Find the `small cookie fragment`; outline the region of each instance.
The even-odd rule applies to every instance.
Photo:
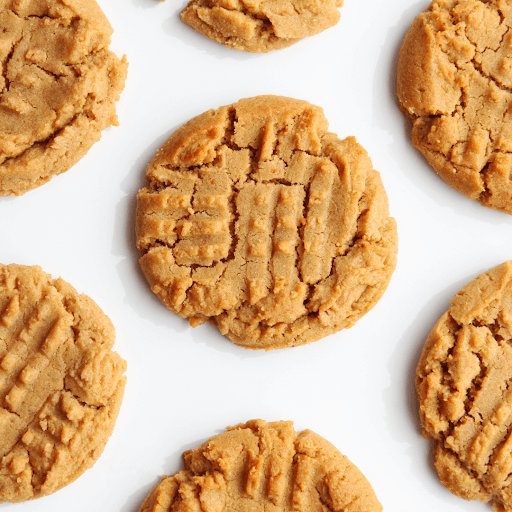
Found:
[[[142,254],[140,264],[153,291],[171,311],[187,319],[193,327],[210,319],[233,342],[246,348],[267,350],[306,344],[351,326],[374,306],[386,289],[396,264],[397,240],[396,223],[389,215],[387,197],[378,172],[374,170],[366,152],[352,136],[342,141],[329,131],[322,109],[307,102],[278,96],[259,96],[206,112],[180,127],[160,148],[145,172],[148,186],[139,191],[136,218],[137,245]]]
[[[512,11],[503,0],[434,0],[428,8],[415,19],[402,44],[398,64],[397,92],[400,107],[412,123],[411,140],[443,180],[459,192],[489,208],[512,214],[512,116],[511,112],[512,102]]]
[[[270,510],[277,512],[284,512],[296,510],[315,510],[380,512],[382,508],[371,485],[358,468],[343,455],[330,443],[310,430],[295,433],[292,422],[283,421],[269,422],[261,420],[252,420],[244,424],[226,428],[227,432],[214,436],[196,449],[187,451],[183,455],[185,469],[169,477],[165,476],[152,490],[138,512],[153,512],[199,510],[264,512]]]
[[[234,49],[256,53],[263,53],[287,47],[306,37],[317,34],[335,25],[340,19],[338,8],[343,6],[343,0],[191,0],[181,14],[181,19],[192,28],[212,40]]]
[[[114,328],[109,319],[89,297],[79,294],[68,284],[61,279],[53,279],[38,267],[0,264],[0,502],[20,502],[48,495],[72,482],[93,465],[101,454],[113,430],[124,393],[126,363],[119,355],[111,350],[114,343]]]
[[[0,0],[0,158],[0,196],[21,195],[47,182],[54,176],[66,171],[86,154],[92,145],[99,140],[103,129],[118,124],[114,106],[124,87],[128,64],[124,56],[121,61],[108,49],[112,28],[95,0]]]
[[[442,483],[454,494],[467,500],[489,501],[496,512],[512,511],[512,485],[510,478],[512,465],[512,261],[508,261],[476,277],[455,295],[448,310],[437,323],[427,338],[417,369],[416,385],[420,406],[420,415],[424,437],[433,439],[435,443],[433,451],[436,467]]]

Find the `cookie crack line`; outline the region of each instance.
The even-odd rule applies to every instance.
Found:
[[[61,391],[65,391],[70,393],[77,401],[79,403],[84,407],[94,410],[99,411],[105,409],[106,406],[103,404],[94,405],[87,402],[82,399],[77,395],[69,388],[64,385],[63,385],[62,389],[58,390]]]
[[[473,479],[481,483],[482,486],[487,487],[484,483],[480,482],[482,476],[480,473],[466,465],[457,452],[456,452],[450,447],[443,443],[443,449],[450,453],[454,456],[461,466]]]
[[[488,461],[486,464],[485,471],[482,472],[482,477],[488,475],[489,470],[493,469],[493,461],[496,456],[507,443],[507,440],[512,432],[512,425],[509,425],[507,429],[506,433],[503,437],[502,441],[497,444],[492,450],[488,457]],[[510,471],[505,478],[502,478],[502,482],[505,483],[509,478],[512,474],[512,471]],[[509,483],[501,486],[501,488],[507,487],[512,484]],[[500,426],[496,423],[492,423],[498,427]]]
[[[499,78],[485,72],[479,63],[473,58],[471,62],[475,71],[480,74],[481,78],[487,79],[495,85],[502,91],[509,93],[512,93],[512,87],[507,86],[498,80]]]
[[[20,153],[16,155],[11,157],[7,157],[1,164],[0,162],[0,168],[6,162],[13,161],[21,158],[35,146],[46,146],[50,145],[55,138],[60,135],[63,130],[68,127],[79,118],[82,112],[75,114],[71,120],[59,130],[51,134],[47,137],[43,139],[34,142],[33,146],[27,148]]]
[[[11,9],[5,9],[9,12],[14,15],[19,19],[22,20],[26,20],[31,18],[44,19],[56,20],[57,21],[63,19],[60,17],[54,17],[47,15],[41,15],[39,16],[35,14],[31,14],[26,16],[22,16],[20,15],[15,11]],[[71,16],[73,17],[69,18],[70,22],[73,22],[80,19],[80,18],[76,16]]]
[[[0,409],[2,409],[10,413],[15,415],[16,416],[21,419],[21,418],[20,414],[10,408],[7,403],[7,405],[1,406]],[[5,404],[5,401],[4,402]]]
[[[21,35],[17,40],[13,42],[11,51],[9,53],[6,58],[5,62],[3,65],[4,69],[7,69],[7,67],[12,58],[17,46],[21,41],[23,39],[23,35]],[[7,76],[7,73],[2,73],[2,75],[5,81],[5,89],[10,90],[10,86],[11,82]]]
[[[234,216],[229,222],[229,232],[231,237],[231,241],[227,257],[221,259],[220,261],[226,264],[230,261],[235,260],[236,251],[236,247],[240,244],[240,239],[237,233],[237,229],[236,228],[240,218],[240,213],[236,207],[236,202],[239,194],[233,186],[233,191],[230,197],[231,200],[229,204],[234,205],[232,209],[229,214]]]
[[[57,81],[61,78],[69,76],[70,75],[62,74],[60,75],[45,68],[40,65],[36,62],[32,62],[28,65],[35,67],[40,70],[47,75],[52,77]],[[63,65],[67,66],[67,63]],[[26,98],[25,101],[27,101]],[[54,110],[56,109],[51,109]]]

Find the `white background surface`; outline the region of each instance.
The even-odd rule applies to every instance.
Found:
[[[490,506],[457,498],[440,484],[430,457],[431,443],[421,438],[414,385],[415,367],[426,336],[457,290],[478,274],[512,257],[512,216],[489,210],[453,191],[433,171],[409,142],[409,127],[395,100],[396,65],[400,44],[413,18],[429,5],[427,0],[346,0],[337,26],[286,49],[262,55],[239,53],[212,42],[187,27],[178,18],[186,0],[104,0],[99,2],[115,30],[111,49],[130,60],[127,84],[117,108],[120,126],[105,130],[102,138],[76,166],[44,186],[18,198],[0,198],[0,262],[36,265],[92,297],[112,320],[117,330],[116,350],[128,361],[128,383],[117,426],[100,460],[77,481],[53,495],[32,502],[0,505],[0,511],[93,511],[136,512],[144,498],[162,474],[171,474],[182,468],[181,453],[234,424],[254,418],[294,420],[297,431],[308,427],[332,442],[356,464],[370,480],[385,510],[392,512],[490,511]],[[169,312],[151,292],[139,268],[134,239],[135,194],[144,184],[144,170],[157,149],[177,127],[205,110],[259,94],[279,94],[304,99],[323,107],[332,131],[343,138],[353,134],[368,151],[388,193],[391,211],[399,226],[398,267],[382,300],[352,328],[307,346],[270,352],[248,351],[233,345],[208,324],[192,330],[187,322]]]

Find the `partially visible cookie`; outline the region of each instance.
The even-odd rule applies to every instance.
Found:
[[[512,467],[512,261],[508,261],[476,277],[451,300],[451,306],[434,327],[427,339],[417,369],[416,385],[420,404],[420,414],[424,436],[435,441],[434,452],[435,464],[442,483],[454,494],[468,500],[490,501],[493,509],[500,512],[512,510],[512,484],[510,480]]]
[[[443,180],[463,194],[489,208],[512,214],[512,181],[510,177],[512,166],[512,68],[509,63],[512,56],[512,10],[509,4],[500,0],[434,0],[428,8],[415,19],[403,42],[398,63],[397,91],[400,106],[412,123],[411,140]]]
[[[118,125],[114,106],[123,88],[127,71],[127,59],[120,60],[108,49],[112,28],[95,0],[0,0],[0,127],[0,196],[20,195],[49,181],[53,176],[66,171],[88,152],[91,146],[100,139],[102,130],[111,125]]]
[[[256,53],[262,53],[290,46],[304,38],[317,34],[333,26],[339,21],[340,15],[338,10],[343,4],[343,0],[191,0],[181,14],[181,19],[192,28],[209,38],[230,48]]]
[[[227,432],[214,436],[197,448],[183,453],[185,469],[169,477],[164,476],[146,498],[138,512],[152,512],[202,510],[253,512],[273,511],[278,512],[329,510],[349,512],[380,512],[382,508],[370,484],[359,469],[326,440],[309,430],[296,433],[291,422],[281,421],[268,423],[262,420],[253,420],[246,423],[227,428]]]
[[[53,279],[38,267],[0,264],[0,503],[25,501],[50,494],[75,480],[99,458],[114,427],[124,393],[126,363],[119,355],[111,350],[114,343],[114,329],[109,319],[89,297],[79,294],[68,284],[61,279]]]
[[[148,185],[139,191],[136,218],[137,245],[142,254],[140,264],[154,292],[171,311],[189,320],[193,327],[210,319],[233,342],[246,348],[273,349],[305,344],[351,326],[374,306],[386,289],[396,264],[397,234],[395,220],[389,216],[387,197],[378,172],[374,170],[367,153],[352,136],[342,141],[329,131],[322,109],[307,102],[278,96],[257,96],[199,115],[178,129],[158,151],[146,171]]]

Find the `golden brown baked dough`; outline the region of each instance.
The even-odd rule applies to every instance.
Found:
[[[38,267],[0,264],[0,503],[25,501],[50,494],[75,480],[99,458],[114,427],[124,393],[126,362],[111,350],[114,343],[114,329],[109,319],[89,297],[79,294],[61,278],[54,280]]]
[[[374,305],[385,291],[396,264],[397,237],[395,220],[389,217],[387,197],[378,172],[374,170],[366,151],[351,137],[341,140],[327,130],[328,124],[321,109],[304,101],[275,96],[258,96],[197,116],[177,130],[158,151],[146,171],[148,186],[139,191],[136,221],[137,244],[142,253],[140,263],[152,289],[169,309],[195,326],[209,319],[233,342],[247,348],[273,349],[305,344],[352,325]]]
[[[412,123],[411,141],[424,155],[429,163],[448,184],[468,197],[490,208],[512,214],[512,181],[510,177],[512,166],[512,92],[512,68],[509,61],[512,56],[512,9],[509,2],[501,0],[434,0],[426,11],[415,19],[403,42],[398,63],[398,97],[400,106]]]
[[[257,53],[262,53],[290,46],[303,38],[317,34],[333,26],[339,21],[340,15],[337,9],[343,5],[343,0],[191,0],[180,16],[184,22],[205,36],[230,48]]]
[[[493,509],[500,512],[512,510],[512,484],[510,480],[512,459],[512,261],[508,261],[478,276],[458,292],[451,302],[450,308],[441,318],[431,332],[425,344],[417,369],[416,385],[420,403],[420,414],[424,436],[435,441],[434,452],[435,464],[442,482],[454,494],[468,500],[490,501]]]
[[[121,61],[108,49],[112,28],[95,0],[0,0],[0,146],[0,196],[20,195],[49,181],[53,176],[66,171],[80,159],[101,136],[101,130],[111,125],[118,125],[114,107],[124,86],[127,69],[125,56]]]
[[[199,447],[184,453],[185,470],[168,477],[164,476],[150,493],[138,512],[182,512],[194,510],[251,512],[321,511],[367,512],[380,512],[382,508],[369,482],[359,470],[329,442],[309,430],[297,434],[293,428],[293,423],[283,421],[268,423],[261,420],[254,420],[229,428],[226,432],[213,437]]]

